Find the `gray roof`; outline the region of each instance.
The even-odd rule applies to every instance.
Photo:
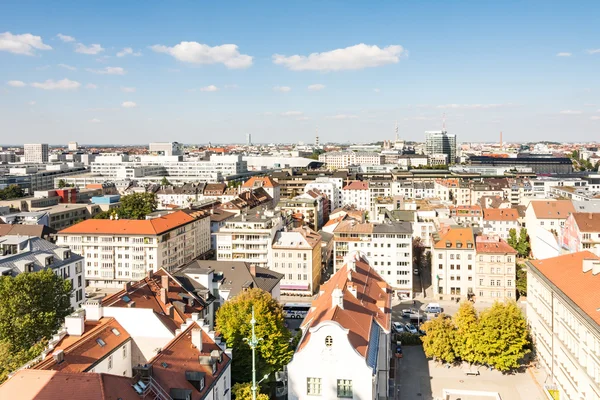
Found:
[[[19,253],[5,256],[0,256],[0,269],[3,275],[9,274],[13,276],[25,272],[25,266],[33,262],[33,272],[37,272],[47,268],[56,269],[79,260],[83,260],[83,257],[70,251],[68,247],[59,247],[45,240],[35,237],[27,237],[29,238],[20,237],[21,240],[10,240],[5,243],[10,244],[21,243]],[[53,256],[53,262],[48,266],[45,265],[45,261],[48,256]],[[0,244],[2,244],[2,239],[15,238],[15,236],[6,236],[0,239]],[[67,253],[69,258],[64,258]]]
[[[413,230],[412,229],[412,224],[408,222],[386,222],[382,223],[373,225],[373,233],[403,233],[412,234]]]

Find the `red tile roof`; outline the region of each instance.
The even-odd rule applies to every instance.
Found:
[[[355,261],[355,269],[350,272],[352,280],[348,279],[348,265],[346,264],[325,283],[321,286],[320,295],[312,302],[312,306],[302,325],[306,332],[296,351],[301,351],[310,340],[311,335],[308,328],[315,327],[324,321],[334,321],[338,323],[344,328],[349,330],[348,337],[351,344],[359,354],[366,358],[371,331],[372,323],[377,323],[386,331],[390,332],[391,322],[391,306],[392,290],[382,277],[364,260]],[[343,294],[343,308],[332,304],[332,294],[335,289],[340,289]],[[351,291],[351,287],[356,288],[356,296]]]
[[[535,214],[538,219],[566,219],[570,214],[575,213],[575,209],[571,200],[542,200],[538,201],[530,201],[530,207],[532,207]]]
[[[461,249],[463,250],[474,249],[475,245],[475,240],[472,228],[450,228],[446,233],[442,235],[438,242],[435,243],[434,247],[437,249]],[[468,243],[470,243],[472,247],[468,248]],[[459,242],[461,247],[457,247]]]
[[[476,238],[476,247],[477,253],[490,254],[517,254],[517,251],[512,248],[507,242],[499,238],[495,238],[481,235]]]
[[[365,181],[353,181],[347,185],[342,189],[344,190],[368,190],[369,188],[369,183]]]
[[[580,232],[584,232],[591,233],[600,232],[600,213],[574,213],[573,216]]]
[[[218,363],[216,372],[213,376],[212,366],[200,363],[200,358],[210,358],[212,351],[216,350],[220,352],[223,350],[201,329],[202,350],[200,350],[192,344],[191,334],[193,329],[200,329],[200,327],[194,322],[184,331],[161,350],[150,362],[153,366],[153,377],[168,394],[171,389],[187,389],[192,390],[192,400],[201,399],[210,389],[213,384],[227,368],[231,360],[227,354],[222,353],[222,361]],[[186,371],[191,371],[204,373],[205,383],[203,391],[198,391],[186,378]]]
[[[132,387],[132,382],[130,378],[100,373],[73,373],[58,371],[52,371],[28,369],[22,369],[0,386],[0,398],[4,399],[33,400],[61,400],[66,399],[89,400],[136,400],[140,399]]]
[[[53,370],[67,372],[85,372],[99,360],[103,358],[121,346],[130,339],[129,333],[112,317],[104,318],[97,321],[85,321],[85,327],[84,334],[80,336],[67,335],[54,347],[53,352],[63,349],[64,361],[57,365],[51,352],[44,360],[32,367],[33,369],[48,370]],[[100,346],[96,341],[100,338],[106,345]],[[120,334],[118,336],[113,332],[115,328]]]
[[[93,219],[86,220],[63,230],[58,234],[78,234],[109,235],[158,235],[195,221],[195,219],[182,211],[178,211],[164,216],[148,220],[115,220]]]
[[[576,304],[579,308],[598,324],[600,324],[600,313],[598,310],[600,307],[600,275],[594,273],[589,265],[590,270],[584,272],[583,268],[584,264],[600,263],[600,258],[589,251],[582,251],[547,259],[530,261],[529,264],[545,277]]]
[[[517,221],[519,217],[518,211],[517,209],[509,208],[498,209],[492,208],[486,208],[483,210],[484,220],[489,221]]]
[[[270,188],[279,187],[280,185],[270,177],[268,176],[264,176],[262,177],[251,177],[250,179],[243,183],[242,187],[245,188],[262,187],[266,188]]]

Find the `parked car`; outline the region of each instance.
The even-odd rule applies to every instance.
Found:
[[[421,336],[425,336],[426,334],[427,333],[423,330],[419,328],[418,330],[418,334]]]
[[[401,347],[400,342],[397,342],[395,352],[395,356],[398,358],[402,358],[403,356],[402,348]]]
[[[419,313],[419,311],[415,309],[403,309],[402,312],[402,316],[405,318],[411,318],[412,315],[418,315]]]
[[[410,333],[413,334],[418,334],[418,332],[417,328],[413,325],[409,323],[405,325],[405,330]]]
[[[425,311],[428,313],[438,314],[442,312],[442,309],[439,303],[430,303],[426,306]]]
[[[401,333],[405,331],[404,326],[402,323],[398,322],[392,322],[392,330],[397,333]]]

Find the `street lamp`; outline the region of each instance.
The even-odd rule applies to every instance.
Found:
[[[252,393],[252,400],[256,400],[256,393],[259,384],[263,381],[268,378],[269,374],[265,374],[263,378],[257,383],[256,380],[256,373],[255,356],[256,348],[261,340],[265,340],[262,338],[257,338],[255,332],[255,328],[256,322],[254,312],[254,307],[252,307],[252,318],[250,322],[252,327],[252,334],[250,338],[245,338],[242,340],[247,341],[252,351],[252,385],[251,389]]]

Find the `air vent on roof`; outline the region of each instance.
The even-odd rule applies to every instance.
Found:
[[[121,297],[123,298],[122,299],[125,303],[129,303],[131,300],[131,298],[129,296],[125,295]]]
[[[168,364],[166,362],[162,362],[161,365],[163,368],[168,368]]]
[[[97,337],[96,342],[100,347],[105,347],[106,345],[105,341],[103,339],[99,338],[98,339]]]

